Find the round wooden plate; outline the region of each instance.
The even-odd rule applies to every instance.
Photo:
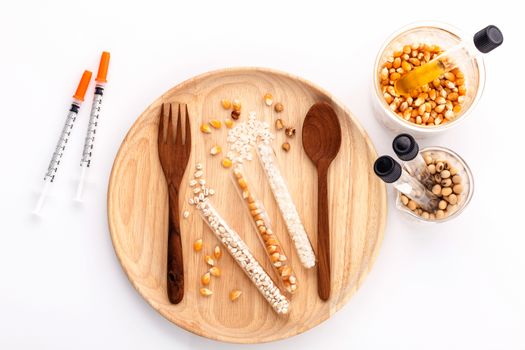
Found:
[[[196,334],[217,340],[239,343],[256,343],[278,340],[304,332],[327,319],[344,305],[360,285],[373,264],[382,240],[386,216],[386,188],[371,171],[376,155],[372,143],[349,111],[326,92],[305,80],[278,71],[256,68],[237,68],[217,71],[198,76],[172,88],[146,109],[133,125],[124,140],[114,162],[108,190],[108,220],[114,248],[122,266],[132,284],[151,306],[172,322]],[[221,156],[211,157],[208,152],[212,145],[219,144],[227,151],[226,127],[203,135],[199,130],[200,124],[213,118],[224,119],[230,115],[220,104],[222,98],[239,99],[243,105],[241,120],[246,118],[249,111],[257,111],[257,116],[273,125],[276,117],[297,128],[297,136],[288,140],[283,132],[276,132],[274,146],[279,163],[315,251],[316,247],[316,175],[314,167],[303,151],[301,139],[301,126],[307,111],[314,102],[322,100],[331,104],[339,117],[342,130],[341,150],[329,170],[329,190],[331,241],[332,288],[329,302],[322,302],[317,295],[316,269],[303,269],[292,245],[262,169],[256,159],[246,165],[252,183],[256,182],[259,196],[263,201],[277,234],[290,258],[298,279],[298,291],[292,298],[290,314],[282,318],[274,312],[229,255],[225,254],[218,262],[223,275],[211,281],[212,297],[203,297],[199,294],[200,276],[207,270],[202,255],[210,254],[218,241],[186,200],[192,195],[187,184],[197,161],[204,165],[206,180],[217,193],[210,200],[246,242],[262,265],[273,276],[273,272],[250,220],[249,214],[237,197],[230,172],[220,165]],[[157,130],[161,103],[188,103],[193,143],[191,156],[182,186],[180,201],[181,211],[189,210],[191,214],[188,219],[181,219],[182,242],[184,259],[185,296],[179,305],[170,305],[166,292],[166,273],[168,200],[166,185],[157,154]],[[275,102],[282,102],[285,110],[279,114],[263,103],[263,94],[271,92]],[[234,302],[229,301],[228,294],[231,289],[240,289],[244,294]],[[195,253],[191,247],[198,237],[204,240],[203,252]],[[291,150],[287,153],[279,148],[286,139],[291,143]]]

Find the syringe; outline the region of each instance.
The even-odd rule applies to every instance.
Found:
[[[69,139],[70,135],[78,114],[78,112],[83,101],[92,76],[92,72],[86,70],[83,74],[73,98],[67,117],[56,146],[44,178],[44,186],[39,198],[37,204],[33,213],[39,215],[44,203],[45,198],[49,190],[51,184],[54,180],[63,155]]]
[[[92,158],[94,144],[101,108],[104,90],[107,80],[106,80],[110,57],[110,52],[103,52],[101,58],[96,79],[95,78],[96,84],[88,125],[80,164],[81,168],[81,172],[75,198],[76,201],[82,201],[82,195],[88,167],[90,167]]]

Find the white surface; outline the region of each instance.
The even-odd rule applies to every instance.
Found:
[[[386,235],[376,264],[360,290],[341,311],[330,320],[302,335],[281,342],[250,347],[256,349],[295,349],[308,348],[355,349],[521,349],[525,348],[525,231],[523,227],[523,171],[517,171],[514,161],[522,162],[524,147],[523,51],[523,13],[509,1],[488,2],[432,1],[411,3],[366,1],[352,6],[347,2],[225,1],[135,2],[81,1],[55,2],[2,1],[0,12],[1,51],[0,55],[2,120],[0,196],[0,349],[91,349],[95,348],[208,349],[245,348],[199,338],[169,323],[147,305],[129,283],[113,252],[106,219],[106,190],[112,162],[125,133],[138,115],[158,96],[176,84],[198,73],[229,66],[266,66],[294,73],[321,85],[349,106],[368,132],[380,153],[392,153],[389,146],[393,135],[382,128],[373,117],[369,99],[373,60],[383,40],[397,28],[415,20],[442,20],[472,32],[490,23],[500,26],[506,38],[503,46],[486,57],[487,79],[485,92],[474,116],[457,129],[422,144],[451,147],[466,159],[475,174],[476,192],[469,208],[457,220],[438,226],[417,226],[401,218],[390,197]],[[73,202],[90,102],[85,103],[40,222],[29,214],[34,207],[48,161],[62,125],[71,96],[84,68],[96,70],[101,50],[111,50],[112,58],[93,165],[83,207]],[[92,101],[92,88],[85,101]]]

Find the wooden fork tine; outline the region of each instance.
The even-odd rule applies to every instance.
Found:
[[[164,143],[165,143],[164,136],[164,103],[162,103],[160,111],[159,121],[158,134],[158,144],[160,145]]]
[[[180,105],[179,103],[178,108],[177,126],[176,133],[175,144],[178,145],[182,145],[182,133],[181,114],[181,110]]]
[[[172,106],[170,102],[169,109],[168,124],[167,131],[166,142],[169,144],[173,143],[174,138],[173,127],[172,108]]]
[[[185,106],[185,112],[186,116],[185,121],[185,144],[187,149],[191,148],[191,131],[187,103]]]

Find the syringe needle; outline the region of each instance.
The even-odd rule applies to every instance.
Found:
[[[96,79],[96,83],[92,106],[82,154],[80,165],[82,169],[76,193],[75,200],[78,201],[82,201],[82,196],[86,179],[87,171],[91,164],[94,144],[101,108],[105,85],[107,82],[107,73],[109,65],[110,56],[110,52],[103,52],[101,58]]]
[[[86,70],[83,74],[73,98],[68,114],[57,143],[44,178],[44,187],[41,193],[35,209],[32,213],[39,215],[43,206],[47,194],[51,184],[54,180],[62,157],[65,151],[71,131],[77,118],[79,109],[83,101],[92,76],[91,72]]]

